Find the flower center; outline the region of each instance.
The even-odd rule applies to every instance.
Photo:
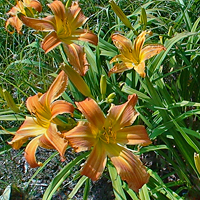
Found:
[[[41,106],[41,108],[43,112],[39,112],[35,106],[33,106],[31,111],[31,115],[36,118],[36,121],[35,122],[39,125],[45,128],[49,127],[51,116],[51,112],[47,109],[43,109],[45,108]]]
[[[106,143],[116,143],[116,134],[112,129],[112,127],[103,127],[101,131],[100,131],[98,136],[99,138],[100,139]]]
[[[71,35],[71,30],[69,26],[69,24],[67,20],[67,18],[63,19],[65,20],[60,19],[61,21],[59,24],[58,22],[59,26],[57,28],[57,34],[59,38],[65,38]]]

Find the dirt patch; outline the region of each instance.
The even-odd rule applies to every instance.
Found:
[[[8,185],[12,184],[12,200],[23,200],[21,199],[37,200],[42,199],[44,193],[51,181],[62,168],[75,158],[75,154],[71,149],[67,149],[66,154],[66,161],[62,162],[61,163],[59,155],[54,156],[41,172],[37,174],[29,184],[28,183],[31,178],[37,170],[39,168],[30,168],[25,159],[23,155],[24,153],[24,147],[19,150],[8,149],[4,153],[0,155],[0,194],[2,194],[5,189]],[[103,199],[106,200],[110,200],[114,199],[114,194],[113,194],[111,181],[104,176],[103,175],[99,181],[93,182],[91,181],[89,197],[88,199],[93,200]],[[75,175],[79,169],[79,165],[71,174],[62,184],[56,192],[52,199],[64,200],[67,199],[68,194],[72,191],[76,184],[78,180],[74,180]],[[43,162],[56,151],[39,148],[39,150],[36,154],[37,160]],[[81,200],[83,197],[83,186],[72,199],[77,200]],[[8,145],[1,146],[0,148],[6,147],[9,148]]]

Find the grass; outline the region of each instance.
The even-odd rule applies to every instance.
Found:
[[[108,97],[111,93],[115,93],[112,102],[117,105],[125,102],[129,94],[137,93],[139,100],[136,109],[141,114],[135,124],[144,124],[153,143],[148,147],[134,146],[129,147],[134,150],[141,149],[138,153],[147,167],[150,177],[149,183],[142,188],[138,194],[129,189],[126,182],[122,181],[119,177],[115,180],[115,169],[112,164],[108,163],[108,172],[103,175],[111,181],[116,199],[192,199],[200,193],[199,182],[199,175],[193,159],[195,152],[200,154],[200,116],[200,88],[200,53],[199,49],[200,41],[199,13],[200,7],[197,1],[191,0],[186,3],[182,0],[170,1],[140,1],[122,0],[116,1],[127,17],[136,31],[147,30],[153,30],[153,35],[147,37],[146,43],[162,43],[167,49],[146,62],[146,77],[142,78],[133,70],[128,71],[108,77],[108,71],[114,66],[108,62],[119,53],[117,48],[113,44],[110,35],[116,31],[131,39],[137,38],[133,31],[126,27],[111,8],[107,0],[97,1],[88,0],[84,1],[80,0],[80,5],[85,15],[89,17],[86,27],[90,27],[99,37],[99,42],[96,48],[88,44],[83,44],[90,67],[84,79],[89,87],[94,98],[105,112],[109,109]],[[11,132],[15,132],[20,126],[24,118],[28,113],[25,102],[28,97],[40,92],[45,93],[54,79],[54,76],[58,71],[62,58],[59,47],[46,54],[40,46],[42,36],[27,27],[23,26],[23,36],[16,33],[10,35],[5,30],[4,25],[7,18],[6,14],[12,6],[0,0],[1,24],[0,32],[1,36],[0,47],[0,88],[8,90],[21,112],[15,113],[9,106],[4,97],[0,93],[0,125]],[[43,199],[50,199],[63,182],[63,172],[66,176],[71,176],[76,184],[75,189],[68,195],[72,198],[81,189],[86,200],[93,183],[87,178],[81,177],[78,172],[80,163],[73,160],[61,168],[60,172],[52,178],[52,182],[48,186]],[[0,130],[0,154],[5,156],[5,170],[8,165],[6,161],[13,157],[10,154],[11,150],[7,142],[11,140],[11,136],[6,131]],[[62,97],[66,100],[71,102],[83,100],[85,98],[74,85],[70,84]],[[23,189],[23,180],[13,180],[17,173],[14,169],[12,172],[4,172],[13,174],[11,179],[0,181],[3,190],[11,183],[15,183],[18,187]],[[107,87],[105,98],[103,98],[99,88],[102,73],[106,77]],[[147,20],[146,24],[141,23],[141,8],[145,9]],[[42,0],[45,12],[50,12],[45,4],[49,1]],[[76,159],[81,161],[83,154],[79,154]],[[75,117],[81,119],[80,113],[76,112]],[[42,171],[36,171],[38,177]],[[19,153],[22,157],[23,148]],[[14,0],[9,2],[14,4]],[[15,162],[9,162],[10,165]]]

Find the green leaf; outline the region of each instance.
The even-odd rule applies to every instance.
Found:
[[[184,131],[178,124],[175,120],[172,119],[173,122],[177,129],[181,134],[186,141],[195,151],[199,153],[200,151],[198,147],[196,145],[192,140]]]
[[[91,68],[94,72],[98,73],[98,70],[96,62],[96,58],[94,52],[93,52],[88,44],[85,44],[84,47],[84,49],[86,53],[87,59],[90,65],[90,70]]]
[[[10,200],[11,194],[11,189],[12,191],[11,184],[7,186],[3,193],[0,197],[0,200]]]
[[[115,195],[115,199],[118,200],[126,200],[126,196],[122,188],[122,183],[121,179],[116,170],[114,166],[108,163],[108,165],[107,165],[110,176],[112,182],[113,190]]]
[[[61,69],[67,74],[70,80],[74,85],[84,96],[88,97],[92,97],[90,89],[87,84],[86,84],[84,80],[80,75],[79,73],[78,73],[71,67],[67,64],[66,63],[62,63],[61,65]]]
[[[167,145],[156,145],[152,146],[142,147],[139,152],[140,154],[152,151],[156,151],[162,149],[168,149]]]
[[[8,153],[8,151],[12,148],[11,145],[9,145],[3,144],[5,145],[1,148],[0,149],[0,155],[2,155]]]
[[[8,70],[10,68],[14,68],[17,64],[32,65],[37,66],[46,67],[46,65],[41,63],[42,62],[33,61],[29,59],[26,59],[22,60],[18,60],[11,63],[7,66]]]
[[[129,188],[127,183],[123,181],[123,186],[122,186],[124,190],[128,193],[132,200],[139,200],[137,196],[133,190]]]
[[[183,102],[174,103],[170,105],[167,106],[168,110],[169,109],[176,107],[190,106],[193,107],[200,107],[200,103],[196,102],[186,101],[181,101]]]
[[[150,200],[150,198],[148,190],[146,184],[144,185],[143,186],[139,191],[139,196],[140,200]]]
[[[5,121],[24,121],[25,119],[25,118],[17,114],[12,114],[14,115],[2,115],[0,116],[0,120]]]
[[[168,53],[174,44],[180,40],[181,40],[187,37],[193,36],[199,34],[198,32],[182,32],[184,33],[179,33],[174,37],[168,40],[166,40],[164,46],[166,47],[166,51],[162,51],[160,54],[155,57],[152,63],[149,67],[149,69],[151,72],[152,75],[153,73],[156,69],[160,68],[160,66]]]
[[[44,162],[42,166],[37,169],[37,170],[32,176],[27,183],[26,182],[25,188],[28,187],[28,186],[33,179],[41,172],[52,159],[53,158],[57,155],[58,155],[58,152],[53,153],[45,162]]]
[[[150,169],[149,168],[148,172],[150,175],[154,180],[150,179],[149,184],[148,182],[147,186],[152,182],[154,182],[156,185],[155,189],[151,189],[151,193],[156,194],[154,193],[158,192],[162,194],[168,198],[168,199],[173,200],[182,200],[182,199],[178,194],[174,192],[169,188],[166,186],[162,180],[158,175],[158,174]]]
[[[89,177],[86,181],[83,194],[83,200],[87,200],[88,198],[90,187],[90,181]]]
[[[128,94],[132,94],[136,93],[137,94],[139,99],[146,101],[149,101],[151,98],[143,93],[130,87],[125,83],[122,88],[122,92],[124,92]]]
[[[114,57],[117,53],[118,52],[117,48],[113,45],[105,41],[104,39],[100,38],[99,39],[99,43],[98,43],[101,54],[102,55],[110,57]]]
[[[85,152],[85,153],[80,155],[77,157],[72,161],[67,164],[56,176],[51,182],[45,192],[43,196],[43,200],[51,200],[52,197],[55,192],[63,182],[72,172],[71,172],[73,167],[79,165],[84,158],[86,158],[86,157],[89,153],[90,152]]]
[[[74,196],[78,191],[85,181],[86,182],[89,178],[85,176],[82,176],[76,185],[73,189],[71,193],[68,195],[68,199],[72,199]]]

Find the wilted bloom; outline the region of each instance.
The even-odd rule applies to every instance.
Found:
[[[78,58],[82,63],[84,69],[80,71],[83,75],[87,70],[87,61],[85,61],[83,48],[81,48],[77,45],[71,46],[74,41],[79,40],[89,42],[97,46],[98,39],[96,35],[89,30],[85,29],[76,29],[81,26],[86,22],[88,18],[84,16],[77,2],[72,2],[71,7],[66,8],[62,2],[57,0],[48,5],[52,11],[54,15],[52,16],[48,16],[42,19],[37,19],[31,18],[21,15],[20,18],[23,22],[25,24],[30,27],[39,31],[45,31],[50,32],[44,39],[42,43],[42,47],[47,54],[50,51],[61,43],[63,43],[68,49],[66,52],[68,56],[70,64],[77,68],[77,63],[70,57],[70,54],[74,55],[76,50],[76,61]],[[81,55],[80,59],[77,55],[79,54]]]
[[[147,33],[148,32],[144,31],[134,40],[133,44],[130,40],[123,36],[119,34],[114,34],[112,35],[112,39],[115,45],[119,50],[121,54],[118,55],[113,58],[110,62],[111,63],[119,61],[123,61],[120,63],[116,63],[113,68],[109,71],[109,76],[113,73],[117,73],[125,71],[134,68],[134,69],[141,77],[145,77],[146,76],[145,69],[145,61],[150,58],[158,54],[163,50],[167,50],[166,49],[163,45],[157,44],[151,44],[145,45],[143,48],[143,45],[145,41],[145,37]]]
[[[26,103],[28,109],[32,115],[31,117],[26,117],[26,119],[18,131],[17,131],[15,136],[10,143],[14,149],[18,149],[27,141],[29,137],[36,137],[30,141],[25,150],[25,157],[27,161],[31,167],[36,167],[41,165],[41,163],[36,161],[35,154],[38,146],[49,149],[56,149],[60,154],[62,160],[64,160],[64,155],[66,148],[68,144],[66,140],[62,137],[61,133],[57,130],[57,125],[61,124],[61,120],[59,120],[56,116],[60,114],[67,113],[73,114],[74,109],[73,105],[63,100],[59,100],[55,101],[64,91],[67,84],[67,77],[63,70],[57,77],[52,84],[47,92],[43,94],[39,93],[38,94],[28,98]]]
[[[81,76],[84,76],[87,71],[88,71],[88,67],[89,65],[87,61],[85,52],[83,47],[78,45],[74,43],[68,45],[64,45],[64,49],[68,57],[68,60],[69,62]]]
[[[81,171],[81,174],[89,177],[94,181],[100,177],[105,167],[107,160],[107,156],[110,158],[122,180],[126,180],[130,188],[137,192],[143,185],[148,182],[149,176],[144,166],[138,157],[125,147],[125,145],[134,145],[138,144],[147,145],[151,143],[144,126],[138,125],[131,126],[138,115],[134,108],[137,101],[137,95],[133,94],[128,97],[128,101],[122,105],[112,106],[106,118],[94,99],[88,98],[81,102],[76,102],[77,107],[81,111],[88,121],[89,122],[79,122],[77,126],[69,131],[64,133],[65,138],[66,138],[71,146],[78,152],[92,149],[91,153]]]
[[[17,14],[20,13],[21,13],[26,16],[30,16],[33,17],[35,12],[36,11],[41,12],[42,10],[42,6],[39,1],[35,0],[24,0],[20,1],[17,1],[16,7],[15,5],[7,14],[9,17],[10,15],[9,19],[6,22],[5,27],[8,32],[12,34],[15,31],[11,32],[7,29],[8,25],[10,25],[14,27],[17,31],[17,32],[21,34],[22,25],[23,25],[22,21],[18,18]]]

